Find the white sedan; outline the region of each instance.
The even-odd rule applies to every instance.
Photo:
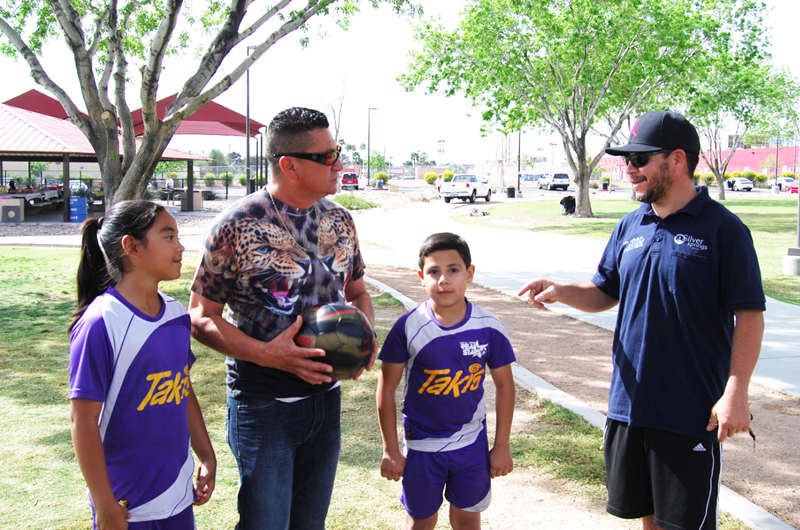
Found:
[[[753,185],[752,181],[746,178],[730,178],[725,181],[726,188],[735,191],[750,191],[753,189]]]

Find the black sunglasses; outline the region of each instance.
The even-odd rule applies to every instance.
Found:
[[[296,158],[313,161],[328,166],[335,164],[339,159],[341,150],[341,146],[337,146],[335,151],[333,151],[322,153],[280,153],[271,155],[275,158],[279,158],[285,156],[290,156]]]
[[[651,156],[658,154],[662,154],[671,153],[675,150],[660,150],[656,151],[642,153],[634,153],[626,155],[623,155],[626,165],[632,164],[634,168],[639,168],[643,167],[649,163]]]

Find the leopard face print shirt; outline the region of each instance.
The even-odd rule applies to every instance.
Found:
[[[217,303],[228,305],[227,320],[249,336],[264,341],[270,341],[288,327],[307,309],[324,303],[345,301],[344,291],[348,281],[363,278],[365,266],[361,255],[354,222],[347,210],[327,199],[321,199],[309,210],[296,209],[275,199],[276,212],[268,192],[260,191],[239,201],[218,216],[207,234],[203,251],[191,290]],[[272,396],[278,398],[307,396],[327,391],[332,385],[309,385],[293,374],[226,357],[228,394],[236,398],[240,393]],[[277,215],[282,215],[284,226]]]

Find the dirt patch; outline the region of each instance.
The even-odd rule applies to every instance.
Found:
[[[602,413],[607,413],[607,398],[612,368],[610,355],[613,333],[549,311],[535,310],[520,300],[477,285],[471,285],[466,293],[469,299],[497,315],[508,330],[520,365]],[[751,410],[754,416],[752,428],[757,437],[756,450],[748,435],[739,435],[724,443],[723,484],[795,527],[800,528],[800,452],[797,447],[800,430],[800,400],[762,386],[750,384]],[[496,481],[493,507],[488,511],[484,528],[529,528],[539,525],[543,528],[640,528],[638,524],[618,520],[604,513],[604,508],[573,494],[565,493],[563,485],[555,479],[535,475],[528,470],[515,469],[511,476]],[[367,275],[392,287],[416,302],[421,302],[427,297],[414,271],[369,266]],[[515,429],[524,423],[524,410],[517,411]],[[578,517],[578,526],[569,526],[567,512]],[[534,513],[535,519],[522,522],[529,512],[541,512],[542,520]]]

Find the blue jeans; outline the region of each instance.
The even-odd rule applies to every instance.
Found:
[[[228,442],[237,461],[239,472],[238,508],[240,519],[236,530],[324,530],[327,513],[331,498],[341,445],[340,417],[341,403],[341,389],[336,388],[320,395],[309,397],[293,403],[286,403],[264,396],[241,396],[228,399]]]

